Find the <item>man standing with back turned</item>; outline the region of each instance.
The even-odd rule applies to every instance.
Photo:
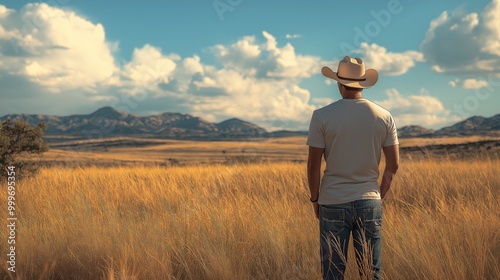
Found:
[[[382,211],[382,200],[388,191],[399,164],[399,146],[395,122],[388,111],[362,97],[362,90],[373,86],[378,81],[378,72],[372,68],[365,71],[364,62],[359,58],[346,57],[339,63],[337,73],[326,67],[321,68],[323,76],[336,80],[342,99],[322,108],[315,110],[312,116],[307,142],[309,146],[308,169],[308,181],[314,210],[320,225],[320,241],[322,273],[324,279],[343,279],[346,267],[349,238],[352,231],[358,267],[362,278],[381,279]],[[380,187],[377,182],[379,174],[379,165],[382,149],[384,153],[386,164]],[[321,161],[323,154],[326,162],[323,178],[320,183]]]

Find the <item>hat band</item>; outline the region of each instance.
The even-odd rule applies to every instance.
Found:
[[[355,78],[351,78],[343,77],[337,74],[337,77],[340,79],[354,81],[366,81],[366,78],[359,78],[361,79]]]

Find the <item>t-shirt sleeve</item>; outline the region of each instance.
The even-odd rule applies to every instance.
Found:
[[[308,136],[306,144],[313,147],[321,148],[325,148],[325,142],[324,129],[323,122],[320,115],[319,116],[318,112],[314,111],[311,119]]]
[[[387,125],[387,133],[386,138],[383,145],[384,147],[391,146],[399,144],[398,139],[397,130],[395,122],[392,116],[390,116]]]

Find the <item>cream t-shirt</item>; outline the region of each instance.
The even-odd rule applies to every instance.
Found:
[[[342,99],[314,111],[310,124],[307,145],[326,149],[324,154],[326,165],[320,187],[318,204],[339,204],[362,199],[380,199],[380,188],[377,182],[379,174],[379,165],[382,147],[399,144],[397,136],[396,124],[388,111],[366,99]]]

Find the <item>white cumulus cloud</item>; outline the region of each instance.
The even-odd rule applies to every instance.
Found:
[[[279,47],[276,37],[263,30],[263,39],[258,40],[255,36],[246,36],[234,43],[227,45],[217,45],[209,49],[222,67],[211,65],[202,65],[202,70],[193,75],[181,78],[174,70],[174,79],[162,88],[172,90],[178,94],[185,96],[187,107],[195,114],[202,116],[209,114],[214,118],[221,119],[232,117],[237,117],[251,120],[269,129],[281,129],[293,126],[302,129],[306,128],[311,113],[319,104],[311,105],[309,91],[297,85],[302,79],[318,74],[321,68],[321,61],[319,57],[297,54],[293,46],[289,43]],[[184,88],[173,88],[169,85],[179,85],[184,84]]]
[[[72,11],[52,7],[44,3],[34,3],[25,5],[18,13],[0,5],[0,45],[1,49],[0,58],[4,63],[0,65],[11,74],[21,74],[27,76],[31,81],[50,88],[54,92],[65,88],[86,87],[91,87],[110,78],[117,69],[113,56],[114,44],[106,41],[104,27],[100,24],[93,23]]]
[[[445,108],[439,99],[428,95],[403,95],[395,88],[386,90],[387,99],[374,101],[374,102],[391,112],[399,128],[408,125],[413,125],[418,124],[428,128],[438,128],[461,119],[457,116],[453,115],[450,111]]]
[[[299,38],[303,37],[299,34],[286,34],[286,38],[289,39],[293,39]]]
[[[497,73],[500,69],[500,0],[494,0],[484,8],[480,14],[476,13],[466,13],[462,10],[457,10],[451,13],[445,11],[438,17],[431,22],[425,38],[421,45],[421,50],[426,60],[433,65],[432,69],[437,72],[442,73],[472,74],[485,73]]]
[[[139,85],[145,86],[149,84],[163,82],[168,82],[171,74],[172,74],[176,67],[175,60],[170,57],[164,55],[159,48],[147,44],[140,48],[136,48],[133,52],[132,60],[123,67],[122,73],[123,79],[130,80]]]
[[[476,89],[489,86],[488,85],[488,82],[483,80],[469,79],[467,79],[463,81],[462,87],[465,89]]]
[[[209,116],[211,120],[218,121],[233,117],[249,120],[270,129],[281,129],[286,128],[305,129],[312,112],[320,103],[310,101],[310,92],[298,84],[304,79],[320,73],[321,59],[315,56],[298,54],[291,43],[280,45],[275,36],[265,31],[259,36],[246,36],[230,44],[220,44],[209,48],[208,56],[215,58],[216,64],[207,64],[197,55],[182,57],[174,53],[169,53],[156,46],[148,44],[135,48],[131,59],[118,65],[113,56],[119,44],[107,41],[104,26],[92,22],[73,11],[42,4],[28,4],[18,12],[0,5],[0,78],[6,81],[2,95],[8,101],[0,103],[0,110],[16,108],[29,113],[25,108],[32,108],[42,100],[48,104],[64,104],[65,111],[84,108],[93,110],[100,106],[107,105],[132,112],[138,106],[130,100],[140,100],[142,110],[149,113],[173,110],[200,116]],[[14,84],[22,84],[33,102],[21,102],[20,98],[27,98],[14,93],[21,87]]]
[[[374,43],[370,45],[364,42],[362,42],[358,50],[352,51],[361,55],[364,59],[367,68],[372,68],[378,70],[382,74],[395,76],[404,74],[411,68],[415,66],[415,63],[423,61],[423,57],[422,53],[412,50],[400,53],[388,52],[386,48]]]
[[[254,36],[246,36],[242,38],[235,43],[228,46],[224,45],[217,45],[211,48],[216,58],[223,66],[228,67],[244,75],[254,76],[262,78],[274,78],[299,79],[306,78],[318,73],[318,66],[320,70],[320,61],[319,57],[303,55],[297,54],[292,44],[288,43],[283,47],[279,47],[275,36],[265,31],[262,34],[266,41],[263,43],[259,44]]]
[[[490,84],[487,81],[483,80],[479,80],[473,78],[467,79],[466,79],[462,81],[460,79],[456,79],[452,81],[448,82],[451,87],[455,87],[460,86],[465,89],[476,89],[484,87],[486,87]]]

